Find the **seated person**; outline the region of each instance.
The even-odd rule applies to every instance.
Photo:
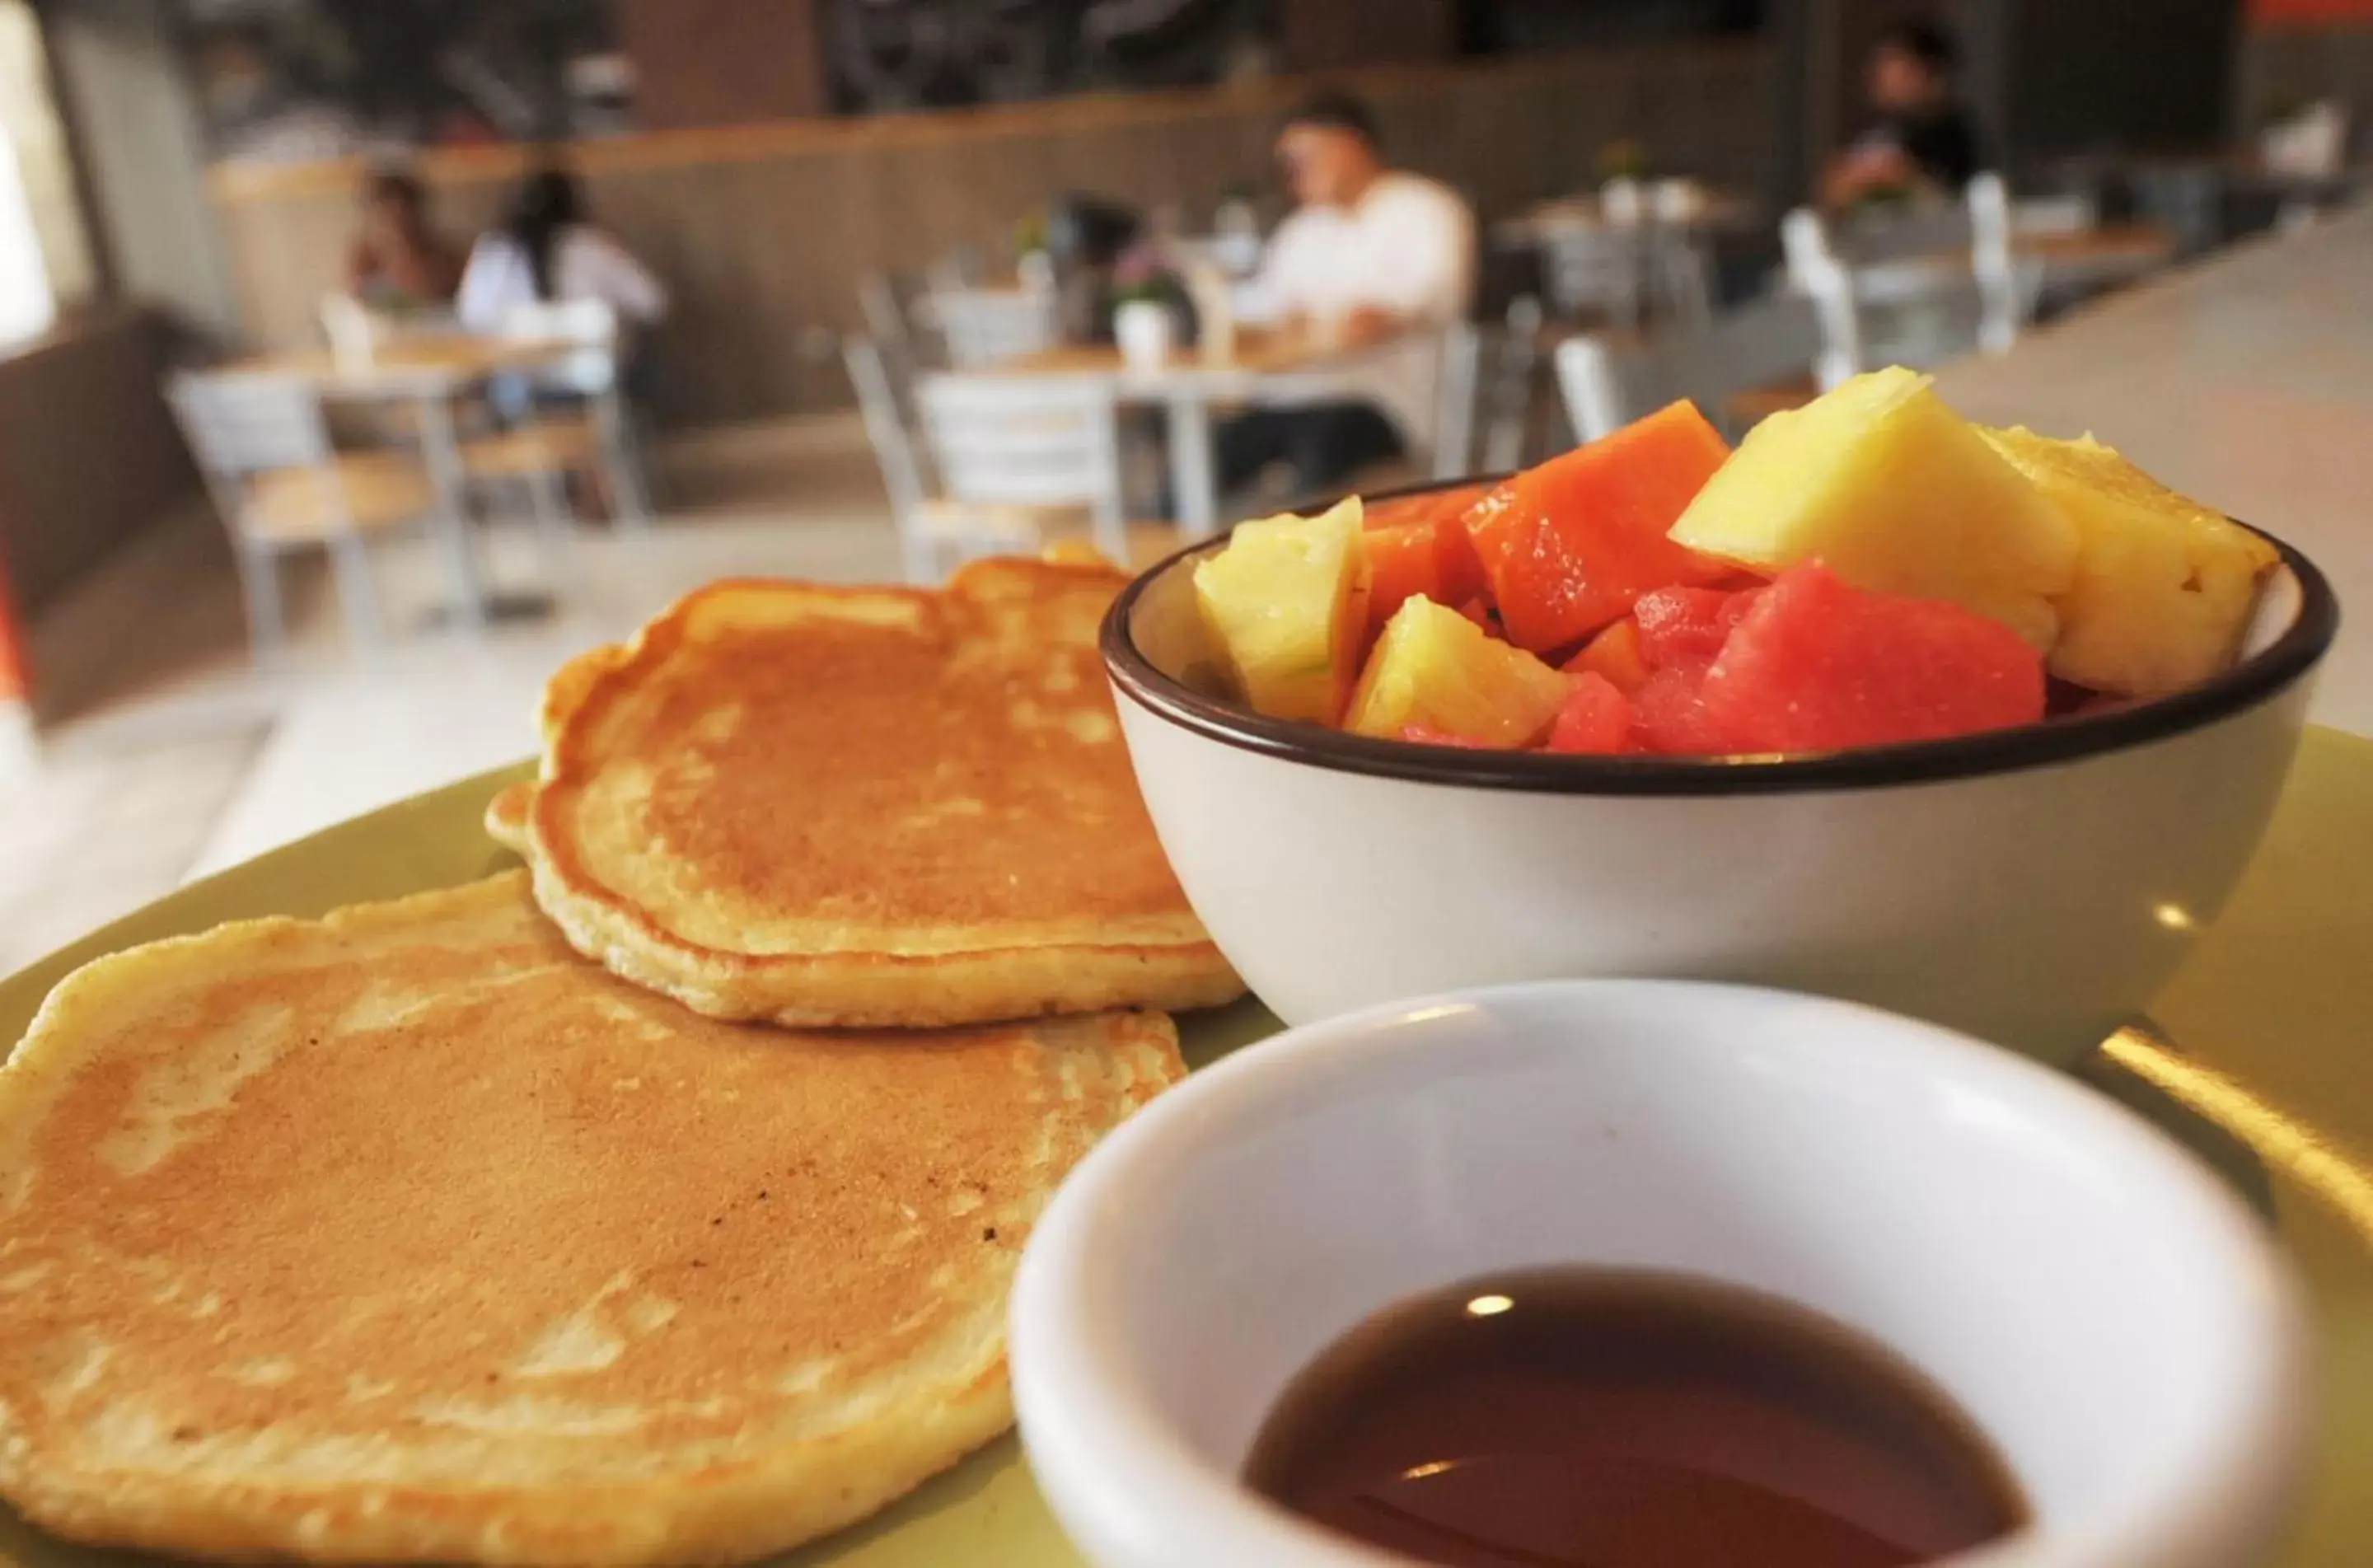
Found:
[[[1291,404],[1257,408],[1222,422],[1215,435],[1222,489],[1234,490],[1274,462],[1291,464],[1298,495],[1338,489],[1361,468],[1423,444],[1435,422],[1441,330],[1465,316],[1475,270],[1475,226],[1461,197],[1434,181],[1385,167],[1372,116],[1358,99],[1321,93],[1296,109],[1281,132],[1277,152],[1299,205],[1269,241],[1260,271],[1248,287],[1246,317],[1304,328],[1350,345],[1384,345],[1399,333],[1408,336],[1362,358],[1342,381]]]
[[[1868,126],[1834,161],[1824,181],[1824,200],[1835,210],[1876,201],[1913,196],[1924,193],[1956,198],[1982,167],[1981,145],[1974,124],[1954,89],[1956,53],[1950,39],[1936,27],[1911,22],[1889,29],[1871,56],[1866,88],[1876,114]]]
[[[648,268],[592,221],[578,181],[563,170],[545,170],[531,174],[519,188],[500,226],[481,238],[473,250],[460,285],[456,311],[462,324],[474,331],[496,332],[519,309],[538,303],[599,300],[611,306],[623,329],[651,324],[666,315],[667,292]]]
[[[371,173],[362,188],[359,220],[345,257],[344,282],[347,295],[374,310],[394,312],[445,307],[452,301],[462,275],[462,259],[428,219],[425,188],[411,175],[395,170]]]

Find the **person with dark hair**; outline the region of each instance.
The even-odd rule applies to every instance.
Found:
[[[645,265],[593,222],[579,182],[563,169],[546,168],[530,173],[515,192],[501,223],[474,245],[460,286],[455,312],[464,325],[477,331],[497,331],[513,311],[532,304],[597,300],[609,305],[625,326],[649,325],[664,316],[668,304],[665,289]]]
[[[1866,88],[1875,111],[1871,123],[1834,163],[1825,181],[1824,198],[1831,207],[1845,208],[1876,199],[1917,195],[1923,191],[1956,196],[1983,167],[1980,138],[1955,89],[1957,53],[1949,36],[1932,24],[1910,22],[1896,25],[1884,33],[1871,56]]]
[[[376,310],[399,310],[445,305],[453,298],[462,273],[461,257],[429,222],[426,190],[416,178],[401,170],[382,170],[368,175],[361,192],[359,222],[345,253],[344,279],[347,294]]]
[[[1217,430],[1217,455],[1222,488],[1235,488],[1275,462],[1291,465],[1298,495],[1337,488],[1360,468],[1428,442],[1435,418],[1443,329],[1465,316],[1476,265],[1474,217],[1460,196],[1435,181],[1388,167],[1373,115],[1358,99],[1326,91],[1305,100],[1287,118],[1276,151],[1299,207],[1276,231],[1248,292],[1246,317],[1292,326],[1362,353],[1340,379],[1311,384],[1295,404],[1255,409],[1225,422]]]

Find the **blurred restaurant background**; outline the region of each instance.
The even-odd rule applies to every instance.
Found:
[[[2306,544],[2342,580],[2373,583],[2363,501],[2373,489],[2373,218],[2355,210],[2373,164],[2373,0],[0,0],[0,972],[171,886],[345,817],[532,750],[533,704],[551,668],[720,574],[931,581],[965,556],[1076,536],[1138,559],[1317,491],[1508,470],[1688,395],[1736,434],[1864,366],[1921,364],[1973,415],[2113,439],[2167,479]],[[1404,309],[1370,310],[1354,256],[1401,268],[1397,246],[1295,215],[1342,153],[1353,210],[1385,170],[1422,240],[1455,248]],[[2325,721],[2373,729],[2373,678],[2348,641],[2327,679]]]

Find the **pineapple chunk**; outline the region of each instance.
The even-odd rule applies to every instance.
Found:
[[[1406,601],[1385,627],[1353,697],[1345,728],[1368,735],[1397,739],[1410,726],[1422,726],[1491,746],[1519,748],[1537,743],[1549,728],[1571,690],[1572,680],[1528,652],[1495,639],[1467,617],[1420,594]]]
[[[1226,547],[1196,566],[1193,582],[1204,621],[1223,651],[1235,689],[1257,712],[1273,717],[1331,723],[1339,719],[1353,683],[1365,630],[1372,578],[1362,536],[1362,509],[1359,498],[1350,497],[1316,519],[1286,515],[1238,526]]]
[[[2065,442],[2017,428],[1983,432],[1993,446],[2073,521],[2081,540],[2075,583],[2057,602],[2063,631],[2047,661],[2052,674],[2094,690],[2140,696],[2159,695],[2197,683],[2228,666],[2239,650],[2260,586],[2280,559],[2273,545],[2221,516],[2158,485],[2110,448],[2090,439]]]
[[[1758,427],[1682,515],[1669,536],[1689,548],[1773,575],[1800,561],[1818,558],[1853,587],[1953,602],[2012,626],[2040,650],[2052,648],[2059,626],[2053,602],[2074,584],[2078,545],[2075,526],[1932,391],[1929,378],[1898,368],[1860,376],[1797,411],[1776,414]]]

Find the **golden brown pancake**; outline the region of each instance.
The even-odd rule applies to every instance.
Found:
[[[881,1507],[1010,1424],[1001,1313],[1021,1244],[1048,1191],[1096,1137],[1184,1071],[1167,1019],[1126,1012],[904,1038],[804,1036],[705,1020],[579,959],[536,913],[520,874],[310,921],[253,921],[101,959],[60,985],[0,1077],[0,1491],[37,1523],[68,1538],[211,1556],[605,1563],[731,1562],[781,1550]]]
[[[534,785],[528,781],[520,781],[503,788],[488,802],[483,821],[486,832],[497,844],[522,854],[527,852],[527,820],[533,800]]]
[[[941,592],[737,580],[698,591],[650,623],[629,646],[601,649],[564,668],[546,693],[544,766],[521,833],[540,904],[580,952],[708,1015],[808,1025],[929,1026],[1138,1004],[1175,1010],[1232,1000],[1243,989],[1187,907],[1141,802],[1094,644],[1098,623],[1124,578],[1111,568],[1004,559],[973,564]]]

